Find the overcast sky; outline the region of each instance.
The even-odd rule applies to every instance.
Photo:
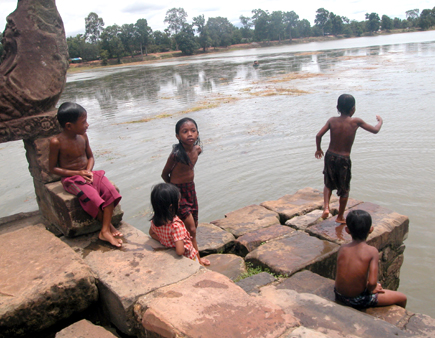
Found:
[[[299,15],[299,19],[308,19],[313,26],[317,8],[323,8],[338,15],[345,16],[352,20],[363,21],[366,13],[376,12],[381,17],[385,14],[392,18],[397,17],[404,19],[406,10],[418,8],[419,10],[435,8],[435,0],[398,0],[393,2],[374,0],[313,0],[303,1],[263,0],[237,1],[233,0],[203,1],[183,0],[185,1],[162,0],[158,1],[142,0],[58,0],[56,5],[63,20],[67,36],[74,36],[85,31],[85,19],[91,11],[97,13],[104,21],[106,27],[115,24],[121,25],[133,23],[142,18],[147,19],[149,26],[154,30],[164,30],[167,26],[164,22],[166,11],[172,8],[183,8],[188,15],[187,21],[191,24],[193,17],[204,14],[205,18],[221,16],[226,18],[235,25],[240,26],[239,15],[252,16],[251,10],[256,9],[272,11],[294,11]],[[17,5],[17,0],[0,0],[0,33],[4,30],[7,15],[14,11]]]

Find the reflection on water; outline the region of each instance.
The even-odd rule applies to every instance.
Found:
[[[435,31],[380,37],[339,40],[322,43],[245,50],[170,60],[143,65],[107,68],[69,75],[67,85],[60,102],[72,100],[87,108],[90,127],[88,132],[96,160],[96,169],[105,169],[108,177],[117,184],[123,196],[121,203],[127,222],[146,232],[149,226],[150,209],[149,196],[152,186],[161,181],[160,174],[175,139],[175,123],[186,112],[197,121],[204,148],[194,171],[200,207],[200,222],[208,222],[222,217],[227,213],[241,207],[277,198],[305,187],[323,189],[322,162],[314,158],[316,134],[330,116],[336,116],[336,97],[345,92],[354,94],[357,104],[356,115],[375,125],[377,113],[384,118],[384,126],[379,134],[373,135],[364,131],[358,132],[352,154],[353,166],[351,197],[376,203],[410,217],[410,234],[406,242],[405,261],[401,274],[401,290],[409,296],[409,310],[435,316],[434,303],[435,228],[431,224],[434,196],[435,155],[432,149],[435,121],[432,107],[435,97]],[[0,181],[4,198],[0,207],[0,216],[37,209],[21,141],[0,145]],[[261,64],[257,69],[251,66],[255,59]],[[145,119],[150,122],[128,123]]]

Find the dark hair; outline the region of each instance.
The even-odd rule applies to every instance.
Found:
[[[180,140],[178,144],[174,144],[173,147],[172,153],[174,154],[176,161],[187,165],[191,165],[191,161],[182,144]],[[187,122],[191,122],[195,124],[196,129],[198,130],[198,128],[197,123],[192,119],[187,117],[178,121],[176,125],[175,130],[176,134],[179,135],[180,130],[183,124]],[[194,145],[199,145],[202,149],[202,146],[199,135],[199,130],[198,133],[198,137]]]
[[[57,118],[61,127],[64,128],[66,124],[66,123],[70,122],[71,123],[75,123],[78,119],[78,118],[84,114],[86,114],[86,110],[81,106],[78,104],[70,102],[65,102],[58,108],[57,117]]]
[[[174,185],[169,183],[161,183],[154,186],[151,193],[151,202],[154,212],[153,217],[149,220],[153,221],[154,225],[158,227],[167,224],[173,220],[178,211],[179,200],[180,196],[180,192],[178,188]]]
[[[366,240],[369,234],[370,229],[372,224],[372,219],[369,213],[363,210],[353,210],[348,213],[346,220],[346,224],[348,228],[353,240]]]
[[[355,99],[352,95],[348,94],[343,94],[339,96],[337,106],[337,110],[341,113],[345,115],[350,115],[350,112],[355,105]]]

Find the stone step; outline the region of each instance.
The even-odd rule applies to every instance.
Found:
[[[58,332],[55,336],[55,338],[116,338],[119,336],[116,336],[109,331],[102,327],[101,326],[95,325],[87,320],[83,319],[69,326]]]
[[[231,251],[234,245],[235,237],[230,233],[226,231],[215,225],[207,223],[200,223],[197,229],[197,233],[196,237],[198,245],[198,247],[201,257],[207,255],[218,253],[222,253]]]
[[[243,258],[232,254],[214,254],[207,256],[207,258],[211,264],[205,268],[222,274],[234,281],[240,278],[243,274],[247,272],[245,262]]]
[[[98,293],[94,275],[86,263],[71,248],[45,229],[42,224],[32,226],[28,226],[15,231],[8,232],[0,235],[0,255],[1,259],[0,270],[0,337],[12,337],[16,335],[23,335],[41,331],[66,318],[87,308],[93,303],[97,301]]]

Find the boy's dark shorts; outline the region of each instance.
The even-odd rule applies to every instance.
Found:
[[[354,297],[348,297],[344,296],[337,292],[335,288],[334,289],[335,297],[336,301],[338,301],[348,306],[359,309],[376,306],[378,302],[378,293],[374,294],[370,293],[367,289],[362,293],[358,296]]]
[[[194,182],[189,182],[191,183],[174,184],[180,190],[181,196],[179,204],[178,215],[182,220],[186,219],[191,213],[196,225],[198,222],[198,205],[196,191]]]
[[[323,172],[324,176],[324,182],[325,186],[331,190],[337,190],[337,195],[341,197],[349,197],[351,174],[351,161],[349,156],[340,155],[327,151],[325,155],[324,164],[324,168]]]

